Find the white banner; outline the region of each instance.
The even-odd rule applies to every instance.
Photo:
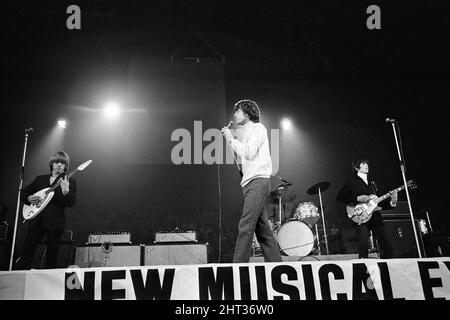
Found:
[[[231,264],[210,264],[186,266],[130,267],[43,270],[27,272],[24,299],[49,299],[56,300],[93,299],[97,300],[124,299],[191,300],[308,300],[397,299],[450,299],[450,258],[430,258],[428,259],[401,259],[383,260],[369,259],[338,261],[320,261],[269,263]]]

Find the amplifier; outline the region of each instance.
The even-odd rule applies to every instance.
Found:
[[[141,260],[143,246],[115,245],[104,243],[103,245],[80,247],[76,247],[75,260],[75,265],[81,268],[102,267],[113,267],[134,266],[138,266],[142,265]]]
[[[155,243],[176,242],[197,242],[196,236],[196,232],[192,231],[187,231],[189,232],[157,232],[155,235]]]
[[[144,257],[144,265],[182,265],[201,264],[205,264],[208,262],[207,249],[208,243],[204,244],[199,244],[191,243],[189,244],[158,244],[145,246]]]
[[[94,232],[89,234],[87,244],[101,244],[106,242],[115,243],[122,243],[131,244],[131,232],[125,231],[118,231],[116,232]]]
[[[385,219],[408,219],[410,216],[409,207],[407,201],[398,201],[396,206],[389,209],[383,210],[381,212],[382,217]]]

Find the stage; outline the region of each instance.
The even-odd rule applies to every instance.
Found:
[[[0,300],[173,300],[328,300],[411,300],[450,299],[450,257],[441,258],[407,259],[364,259],[305,261],[285,261],[277,263],[251,262],[247,264],[212,264],[121,267],[77,268],[21,271],[0,271]]]

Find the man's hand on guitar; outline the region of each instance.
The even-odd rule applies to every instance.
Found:
[[[397,191],[394,191],[390,193],[391,195],[391,202],[390,200],[391,206],[396,206],[398,200],[398,196]]]
[[[59,180],[62,191],[62,192],[65,196],[69,191],[69,180],[66,175],[64,178],[62,178]]]
[[[377,197],[378,196],[371,194],[373,195],[361,195],[357,197],[357,201],[360,202],[364,203],[368,202],[373,199],[376,199]]]

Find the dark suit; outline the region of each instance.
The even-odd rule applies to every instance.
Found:
[[[371,219],[366,223],[359,225],[352,221],[352,224],[356,231],[359,242],[359,258],[368,258],[368,235],[370,229],[381,246],[380,258],[392,258],[392,248],[386,236],[383,222],[380,211],[378,211],[373,213]],[[346,205],[355,205],[358,203],[357,196],[364,195],[376,194],[376,188],[372,180],[368,186],[365,181],[355,174],[353,177],[347,179],[337,195],[336,200]],[[380,203],[379,206],[385,209],[391,207],[389,204],[384,204]]]
[[[69,192],[64,195],[60,186],[56,188],[52,199],[37,217],[29,221],[28,232],[25,241],[22,257],[22,269],[31,269],[31,260],[35,250],[45,233],[47,236],[47,251],[46,268],[52,268],[56,267],[56,263],[59,247],[61,234],[65,231],[65,208],[75,206],[77,189],[76,180],[69,178]],[[23,189],[21,193],[21,199],[25,204],[29,205],[28,197],[42,189],[50,187],[50,174],[36,177],[33,182]],[[56,183],[56,179],[52,185]]]

